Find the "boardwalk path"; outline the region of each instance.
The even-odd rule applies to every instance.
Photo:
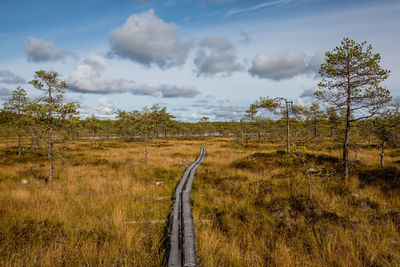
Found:
[[[192,209],[190,201],[190,194],[192,187],[194,176],[196,170],[204,160],[206,153],[204,144],[202,144],[200,154],[196,160],[186,169],[174,193],[174,200],[169,220],[169,241],[164,260],[164,266],[197,266],[197,257],[195,244],[194,221],[193,223]]]

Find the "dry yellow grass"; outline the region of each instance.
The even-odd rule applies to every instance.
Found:
[[[190,162],[195,158],[200,146],[191,142],[160,141],[149,145],[149,169],[144,168],[144,145],[139,143],[126,143],[113,140],[93,147],[88,143],[84,142],[75,143],[69,146],[71,156],[65,161],[57,161],[55,179],[48,185],[43,179],[47,176],[48,165],[46,158],[31,159],[28,153],[20,160],[10,154],[3,154],[0,176],[0,262],[4,265],[122,265],[155,266],[161,262],[163,254],[161,246],[167,217],[170,210],[172,192],[185,167],[182,161]],[[39,167],[38,161],[45,165]],[[28,184],[22,183],[25,178]]]
[[[204,140],[158,140],[156,144],[149,143],[149,168],[144,168],[144,147],[142,143],[107,140],[94,146],[82,141],[68,145],[69,156],[66,161],[58,160],[54,180],[49,184],[44,183],[49,167],[46,157],[36,158],[27,151],[21,160],[5,150],[5,146],[0,147],[0,263],[6,266],[100,265],[105,266],[125,265],[142,266],[160,266],[164,251],[162,245],[171,202],[170,197],[185,168],[198,155],[201,143],[206,142],[207,154],[205,162],[197,171],[192,194],[198,256],[200,266],[315,266],[400,265],[400,201],[399,188],[391,188],[367,179],[357,179],[362,172],[365,177],[376,177],[380,151],[362,148],[358,152],[352,179],[345,182],[334,172],[333,163],[340,155],[340,150],[317,147],[311,151],[307,168],[325,168],[322,174],[312,174],[312,198],[308,198],[308,187],[303,167],[291,156],[276,153],[279,145],[250,143],[246,148],[232,138],[208,138]],[[387,164],[398,170],[400,150],[388,149]],[[390,174],[390,168],[381,172]]]
[[[226,139],[224,144],[215,142],[208,145],[208,156],[195,181],[193,195],[195,224],[199,261],[202,266],[263,266],[267,265],[280,266],[395,266],[400,264],[400,197],[398,188],[381,189],[377,184],[357,179],[362,173],[379,170],[379,150],[361,149],[357,154],[353,153],[351,158],[359,160],[354,165],[353,176],[349,181],[343,181],[339,174],[324,175],[316,174],[311,176],[313,196],[309,199],[307,182],[302,164],[293,164],[293,160],[285,154],[267,157],[276,151],[277,146],[252,144],[245,149]],[[312,157],[307,162],[307,168],[330,167],[329,161],[340,157],[340,150],[327,151],[320,147],[311,151]],[[386,160],[388,165],[394,166],[400,157],[400,150],[391,150]],[[250,160],[241,165],[235,163],[251,156]],[[383,181],[387,170],[383,168],[382,173]],[[260,158],[254,157],[255,153],[260,153]],[[326,158],[327,163],[317,161]],[[260,163],[264,164],[262,168],[257,168]]]

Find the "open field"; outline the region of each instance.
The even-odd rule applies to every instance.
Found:
[[[15,150],[1,146],[0,162],[0,263],[5,266],[18,265],[97,265],[110,266],[115,265],[156,266],[161,264],[164,252],[165,229],[171,206],[171,196],[184,170],[199,155],[201,143],[206,143],[207,157],[197,171],[192,193],[198,259],[200,266],[319,266],[323,265],[346,266],[392,266],[400,264],[400,149],[387,149],[386,168],[379,168],[379,150],[366,147],[358,151],[349,180],[343,181],[340,177],[340,150],[332,149],[328,143],[309,150],[305,156],[305,164],[294,154],[285,154],[277,144],[250,142],[243,146],[234,138],[215,137],[206,139],[186,140],[161,139],[149,145],[149,168],[144,168],[144,143],[105,140],[92,146],[90,141],[79,141],[68,146],[68,155],[62,160],[57,160],[53,182],[45,183],[49,167],[46,156],[25,151],[19,159]],[[312,197],[309,196],[306,169],[310,174]]]

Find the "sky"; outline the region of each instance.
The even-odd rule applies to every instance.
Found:
[[[318,69],[324,58],[324,53],[339,45],[343,38],[348,37],[358,42],[366,41],[373,46],[373,51],[382,55],[381,67],[391,70],[389,78],[382,84],[391,91],[392,97],[400,99],[400,17],[400,1],[384,0],[249,0],[245,1],[235,0],[71,0],[67,1],[51,0],[0,0],[0,102],[6,101],[10,94],[18,85],[23,87],[31,97],[36,97],[41,93],[28,83],[37,70],[55,70],[70,85],[65,94],[67,101],[77,101],[81,104],[80,111],[82,117],[94,115],[99,118],[113,118],[117,110],[136,110],[155,104],[163,106],[180,121],[197,121],[204,115],[215,121],[239,120],[250,105],[260,97],[287,97],[297,104],[308,106],[313,100],[313,91],[318,88]]]

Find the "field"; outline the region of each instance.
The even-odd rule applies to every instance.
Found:
[[[26,151],[18,158],[15,148],[2,144],[0,154],[0,265],[9,266],[101,265],[106,266],[159,266],[163,260],[167,221],[172,201],[171,197],[174,189],[187,165],[197,157],[202,143],[206,143],[207,157],[197,171],[192,193],[198,260],[200,266],[389,266],[400,265],[400,149],[387,149],[386,168],[379,168],[379,150],[364,144],[356,154],[351,154],[352,166],[350,180],[341,179],[340,150],[329,143],[288,154],[276,143],[258,144],[255,139],[244,145],[234,138],[210,137],[192,140],[174,139],[160,139],[148,145],[149,167],[144,166],[144,143],[115,140],[96,141],[93,146],[90,141],[77,141],[67,147],[67,154],[56,162],[55,174],[52,183],[45,182],[50,165],[45,155]],[[308,178],[310,178],[311,196],[309,190]]]

